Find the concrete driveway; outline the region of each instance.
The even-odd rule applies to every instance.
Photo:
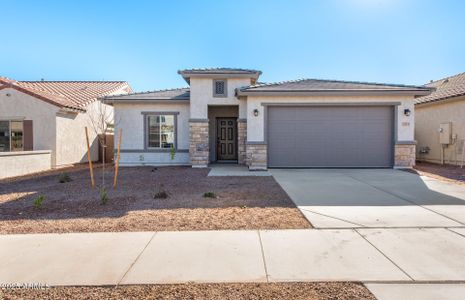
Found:
[[[271,173],[311,223],[318,228],[363,228],[404,227],[465,227],[465,186],[444,182],[428,177],[423,177],[403,171],[387,169],[340,169],[336,170],[322,169],[272,169]]]

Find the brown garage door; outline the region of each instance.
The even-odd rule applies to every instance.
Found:
[[[268,111],[267,131],[268,153],[268,167],[392,167],[393,163],[394,120],[394,108],[389,106],[269,106]]]

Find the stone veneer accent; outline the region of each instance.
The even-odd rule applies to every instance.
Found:
[[[209,160],[209,125],[208,120],[198,120],[192,121],[192,119],[189,123],[189,129],[190,143],[189,150],[190,160],[193,168],[204,168],[208,166]]]
[[[267,145],[264,143],[257,143],[250,142],[246,143],[246,161],[249,168],[249,170],[266,170],[267,168]]]
[[[412,143],[413,144],[396,144],[395,147],[395,161],[394,163],[395,167],[404,168],[413,167],[415,164],[416,145]]]
[[[238,148],[238,165],[242,165],[246,164],[247,151],[246,150],[247,130],[247,121],[242,119],[238,119],[237,128],[238,134],[237,132],[238,145],[237,150]]]

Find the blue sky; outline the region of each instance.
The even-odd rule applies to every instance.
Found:
[[[126,80],[138,91],[186,86],[176,71],[184,68],[221,66],[259,69],[263,71],[261,81],[269,82],[302,78],[319,78],[413,84],[420,84],[465,71],[465,1],[397,0],[337,0],[275,1],[271,0],[191,1],[18,1],[0,0],[2,6],[0,22],[2,30],[2,42],[0,48],[0,75],[20,80]]]

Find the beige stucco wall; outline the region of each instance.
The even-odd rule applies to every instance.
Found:
[[[10,88],[0,90],[0,119],[9,120],[15,119],[22,120],[26,119],[33,121],[33,150],[52,150],[51,158],[52,164],[53,166],[55,161],[56,137],[56,122],[55,118],[56,114],[59,110],[59,108],[46,102],[29,95]]]
[[[150,165],[189,164],[189,153],[187,152],[189,148],[189,123],[190,113],[189,102],[181,103],[161,103],[133,104],[129,103],[123,104],[114,104],[115,121],[115,150],[117,147],[119,129],[122,128],[122,138],[121,147],[122,151],[120,161],[120,165],[138,165],[143,164]],[[169,152],[162,153],[148,152],[144,152],[144,116],[141,112],[178,112],[177,119],[177,148],[179,152],[175,154],[175,159],[171,160]]]
[[[246,112],[245,108],[246,100],[238,100],[235,96],[235,89],[241,87],[250,85],[251,79],[247,78],[227,78],[227,97],[213,97],[213,78],[198,78],[192,77],[190,80],[190,110],[192,119],[208,119],[208,105],[239,105],[239,118],[246,118],[242,114]]]
[[[91,158],[94,162],[98,160],[98,141],[96,131],[92,125],[91,118],[98,118],[100,110],[105,111],[105,115],[112,116],[113,114],[113,107],[102,103],[98,101],[95,101],[86,107],[86,112],[72,113],[59,112],[56,117],[57,129],[56,165],[60,166],[86,162],[88,161],[87,154],[87,146],[85,134],[85,127],[88,127],[89,140],[91,147]],[[107,118],[112,120],[112,117]]]
[[[0,152],[0,179],[5,178],[24,175],[37,172],[48,170],[51,168],[51,150],[39,150],[37,151],[6,152]]]
[[[397,141],[414,141],[414,120],[415,116],[414,109],[414,98],[409,96],[358,96],[356,97],[350,96],[289,96],[285,97],[281,96],[261,96],[253,97],[249,96],[247,99],[247,108],[246,112],[247,122],[247,140],[250,142],[263,142],[265,139],[264,132],[265,116],[264,112],[265,108],[261,103],[285,103],[289,104],[300,103],[371,103],[375,102],[380,103],[398,102],[402,103],[397,107]],[[410,109],[411,113],[409,117],[404,115],[404,109]],[[256,117],[252,114],[255,109],[259,109],[259,115]]]
[[[451,122],[452,136],[457,135],[456,141],[449,145],[444,150],[445,163],[452,164],[460,164],[462,152],[462,141],[465,140],[465,97],[458,97],[454,99],[437,103],[418,105],[415,108],[416,112],[415,125],[415,137],[417,141],[417,159],[424,160],[437,163],[441,163],[441,145],[439,142],[439,127],[441,123]],[[419,154],[420,149],[428,146],[430,150],[428,154]]]
[[[57,129],[56,166],[87,162],[87,144],[85,134],[85,127],[88,127],[89,141],[91,148],[91,159],[96,162],[99,157],[99,142],[97,136],[97,132],[101,133],[101,128],[94,128],[95,120],[103,114],[106,120],[110,120],[111,124],[115,122],[114,115],[114,110],[113,106],[105,104],[98,100],[91,103],[87,106],[85,112],[73,113],[57,113]],[[123,86],[109,95],[124,94],[128,93]]]

